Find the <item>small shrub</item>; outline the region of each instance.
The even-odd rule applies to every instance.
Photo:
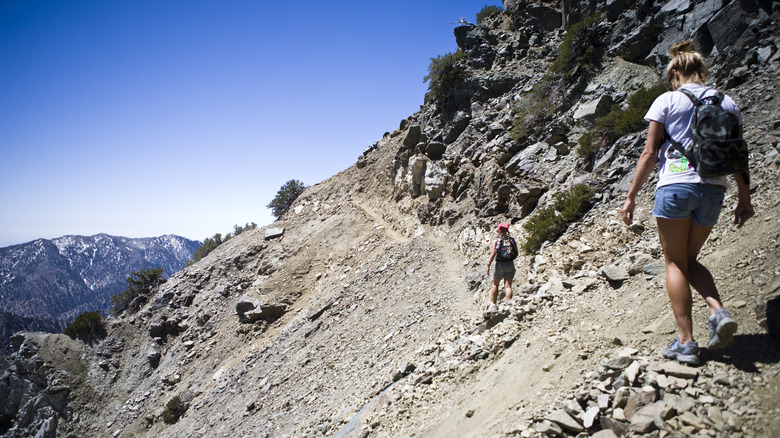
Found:
[[[596,119],[594,130],[586,133],[578,141],[577,155],[586,159],[594,156],[601,147],[608,145],[625,135],[639,130],[645,127],[644,116],[653,101],[661,94],[667,90],[666,85],[660,83],[650,87],[643,87],[630,96],[628,100],[628,105],[626,109],[614,108],[606,115]]]
[[[461,82],[464,77],[464,72],[463,67],[459,65],[460,61],[465,58],[465,53],[459,49],[455,52],[446,54],[435,58],[430,58],[430,64],[428,68],[428,75],[424,77],[424,82],[428,82],[429,97],[434,101],[439,102],[445,102],[451,94],[457,83]]]
[[[126,310],[135,311],[139,310],[142,304],[145,303],[149,296],[155,288],[166,281],[163,277],[163,268],[147,268],[137,272],[132,272],[126,280],[128,287],[122,292],[111,297],[112,306],[109,312],[112,315],[118,315]]]
[[[525,223],[524,228],[528,233],[522,248],[526,254],[532,254],[539,250],[545,241],[554,241],[563,234],[571,223],[580,219],[591,207],[593,203],[593,194],[588,186],[582,184],[573,187],[567,191],[556,194],[552,205],[540,209]]]
[[[246,231],[252,230],[257,228],[257,224],[253,222],[252,223],[248,223],[244,226],[234,225],[234,229],[233,233],[229,233],[224,237],[219,233],[215,234],[213,237],[204,239],[203,243],[194,253],[190,261],[186,262],[188,267],[206,256],[217,247],[228,240]]]
[[[163,412],[162,417],[163,421],[167,424],[173,424],[177,422],[186,411],[188,407],[188,405],[182,401],[179,396],[175,396],[169,400]]]
[[[105,332],[104,319],[100,311],[93,311],[80,314],[68,327],[64,329],[63,333],[73,339],[80,339],[86,342],[91,342],[105,337],[107,333]]]
[[[596,48],[599,43],[600,32],[598,30],[598,25],[603,19],[603,13],[597,13],[584,20],[574,24],[568,29],[558,49],[559,53],[555,60],[550,66],[549,71],[554,74],[571,75],[574,70],[578,69],[587,71],[594,67],[599,57]]]
[[[476,16],[477,23],[482,24],[488,19],[498,15],[504,11],[501,7],[489,5],[485,5]]]
[[[303,182],[294,179],[288,181],[280,188],[275,197],[275,198],[266,206],[272,210],[272,214],[278,219],[288,211],[294,201],[302,194],[306,187]]]
[[[525,96],[526,98],[524,105],[517,107],[510,135],[513,140],[518,141],[545,124],[547,118],[554,113],[555,109],[551,107],[552,103],[553,77],[548,74],[535,84],[529,94]]]

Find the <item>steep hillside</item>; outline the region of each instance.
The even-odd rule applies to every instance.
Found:
[[[506,13],[454,29],[463,55],[447,93],[439,101],[429,95],[421,109],[365,151],[354,166],[305,191],[281,220],[266,228],[245,232],[225,243],[197,263],[173,275],[140,312],[109,319],[104,340],[88,344],[62,336],[27,333],[14,338],[15,353],[0,379],[0,430],[8,436],[223,436],[452,437],[621,434],[657,436],[778,436],[779,363],[776,298],[780,295],[778,202],[780,101],[775,84],[780,64],[777,11],[763,2],[611,2],[589,23],[581,42],[593,45],[592,59],[552,74],[573,24],[597,11],[591,2],[506,2]],[[584,158],[576,152],[578,138],[592,129],[594,119],[643,86],[653,85],[670,43],[691,32],[701,42],[709,42],[715,66],[711,80],[735,98],[743,109],[752,159],[755,217],[742,230],[732,227],[726,210],[703,254],[740,326],[736,346],[722,355],[706,354],[703,367],[673,367],[658,354],[675,332],[664,288],[662,257],[650,211],[652,189],[642,192],[636,227],[625,227],[617,214],[644,140],[642,131],[627,134]],[[497,222],[512,222],[511,232],[521,240],[529,217],[561,192],[583,182],[598,193],[591,210],[561,237],[517,261],[516,298],[496,312],[485,313],[487,249]],[[706,337],[704,307],[694,309],[696,337]],[[519,113],[526,115],[523,132],[514,131]],[[727,203],[734,204],[734,188],[729,189]]]

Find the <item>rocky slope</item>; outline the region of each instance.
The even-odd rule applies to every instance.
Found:
[[[505,1],[506,12],[479,25],[455,28],[464,75],[453,87],[447,104],[432,101],[365,151],[354,166],[305,191],[289,213],[271,227],[246,232],[220,246],[200,262],[173,275],[141,311],[108,320],[106,339],[88,345],[60,335],[24,334],[14,338],[15,353],[5,365],[0,386],[0,429],[6,436],[269,436],[408,437],[575,435],[722,436],[777,436],[780,432],[777,303],[780,294],[778,202],[780,101],[775,85],[780,63],[776,8],[761,2],[609,2],[608,6],[572,1],[533,3]],[[701,257],[718,281],[725,302],[741,325],[736,346],[719,355],[704,351],[705,365],[695,368],[667,364],[658,352],[673,337],[674,325],[665,295],[661,252],[650,211],[652,189],[643,190],[634,228],[623,226],[617,213],[643,141],[642,132],[626,135],[586,161],[573,152],[578,137],[589,130],[603,100],[620,105],[632,91],[655,82],[667,47],[683,35],[711,45],[714,84],[726,89],[743,108],[752,159],[755,217],[739,231],[730,225],[727,207]],[[509,220],[512,233],[522,240],[528,215],[577,182],[591,185],[599,194],[587,215],[537,254],[517,260],[516,299],[484,314],[487,250],[496,223]],[[516,141],[508,135],[514,120],[557,55],[567,27],[598,10],[604,13],[595,29],[600,60],[592,70],[574,72],[559,93],[567,103]],[[695,337],[706,338],[706,310],[697,300]],[[733,188],[728,191],[727,205],[735,204]]]

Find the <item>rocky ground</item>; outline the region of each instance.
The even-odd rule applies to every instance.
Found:
[[[775,84],[780,64],[774,38],[761,43],[770,49],[727,90],[744,109],[747,139],[751,145],[755,215],[741,230],[730,224],[729,212],[736,200],[731,187],[724,212],[701,256],[715,277],[726,305],[740,325],[735,346],[719,355],[703,350],[701,367],[688,367],[665,361],[658,352],[674,337],[675,328],[665,291],[661,249],[650,210],[653,192],[650,182],[640,196],[634,228],[623,225],[618,212],[643,140],[641,134],[626,136],[586,167],[571,149],[593,114],[584,107],[606,95],[620,96],[657,79],[651,68],[608,56],[583,92],[582,101],[560,116],[569,142],[557,141],[563,131],[553,129],[530,144],[517,145],[508,136],[519,95],[537,80],[561,39],[559,30],[536,34],[534,46],[508,31],[504,22],[494,25],[496,62],[478,78],[492,90],[472,104],[471,113],[444,122],[429,104],[367,150],[356,165],[305,191],[280,222],[231,238],[199,262],[175,274],[140,311],[109,319],[106,339],[88,344],[59,335],[25,334],[14,337],[15,354],[4,362],[0,384],[0,431],[7,436],[342,437],[612,436],[779,436],[780,354],[774,327],[780,290],[779,243],[780,101]],[[500,303],[499,312],[486,313],[488,248],[497,222],[512,221],[511,232],[522,240],[525,210],[579,181],[600,189],[594,207],[559,239],[518,260],[514,300]],[[694,307],[695,337],[706,344],[706,309],[699,299]],[[474,56],[469,62],[484,66],[486,44],[473,44]],[[536,17],[551,11],[539,6]],[[500,84],[518,82],[508,91]]]

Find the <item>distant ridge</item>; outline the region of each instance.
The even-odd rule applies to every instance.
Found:
[[[149,268],[163,268],[166,277],[184,267],[201,242],[173,235],[145,238],[130,238],[98,234],[91,236],[78,236],[70,235],[52,239],[39,239],[23,244],[0,248],[0,311],[24,319],[16,319],[6,316],[3,321],[51,320],[57,322],[68,322],[82,312],[96,310],[107,311],[110,306],[110,297],[126,288],[126,279],[131,272]],[[25,324],[33,328],[33,323],[27,322],[21,325],[2,328],[5,332],[17,329],[26,329]],[[52,324],[42,323],[40,330]]]

